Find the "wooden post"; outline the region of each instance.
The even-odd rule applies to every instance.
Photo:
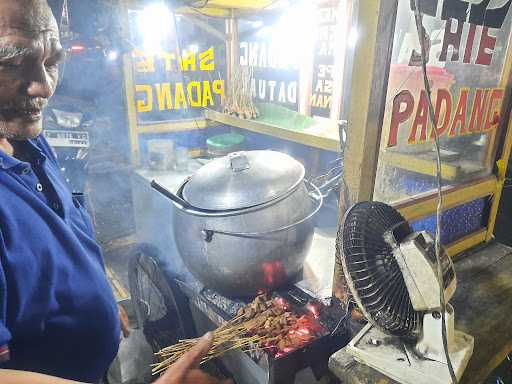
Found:
[[[353,203],[372,199],[376,172],[386,97],[390,63],[392,52],[394,31],[398,1],[380,0],[363,2],[356,11],[357,23],[354,27],[358,30],[359,36],[355,49],[352,72],[350,94],[346,95],[351,99],[348,114],[347,147],[345,151],[345,178],[349,193],[350,201]]]
[[[494,195],[493,195],[491,207],[489,215],[489,220],[487,228],[487,232],[485,240],[488,242],[492,240],[500,201],[505,181],[508,162],[512,151],[512,116],[509,116],[507,127],[507,132],[504,141],[500,159],[497,161],[498,177],[497,189]],[[506,108],[510,111],[510,107]]]
[[[139,137],[137,119],[137,113],[135,103],[135,90],[133,68],[132,55],[130,51],[123,54],[123,63],[124,85],[125,96],[128,119],[128,125],[130,142],[132,166],[137,167],[141,166],[141,156],[139,142]],[[128,16],[129,4],[129,0],[123,0],[120,2],[121,18],[121,23],[122,35],[126,37],[130,36],[130,32]]]
[[[340,197],[340,215],[343,217],[346,210],[351,204],[372,199],[378,160],[380,141],[386,98],[389,70],[392,52],[395,23],[398,4],[397,0],[363,1],[354,11],[355,24],[351,28],[357,28],[359,37],[355,47],[352,68],[347,69],[352,72],[344,79],[351,79],[350,94],[344,96],[350,98],[348,114],[347,139],[344,162],[344,172],[349,202],[345,201],[343,191]],[[341,262],[341,226],[340,224],[336,248],[336,260],[333,285],[333,294],[346,304],[348,297],[348,291],[344,277]]]
[[[497,189],[493,197],[489,215],[489,219],[487,228],[486,241],[488,242],[492,240],[494,235],[494,230],[502,193],[504,186],[507,168],[512,149],[512,124],[511,107],[512,95],[510,89],[510,85],[512,82],[512,55],[511,51],[512,37],[511,33],[507,46],[507,52],[499,87],[506,90],[506,96],[502,105],[502,109],[499,113],[508,118],[503,122],[501,130],[495,129],[488,137],[486,167],[492,168],[492,160],[496,158],[496,154],[500,153],[497,162],[498,180]],[[503,139],[500,149],[497,145],[496,140]]]

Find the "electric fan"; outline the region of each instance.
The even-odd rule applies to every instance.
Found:
[[[342,264],[346,280],[356,303],[369,322],[348,345],[346,350],[359,361],[404,384],[445,384],[451,382],[442,337],[440,286],[438,279],[434,240],[428,232],[414,232],[406,220],[393,208],[383,203],[375,202],[363,202],[355,205],[348,210],[344,219],[342,231]],[[460,378],[472,354],[474,341],[473,337],[454,329],[454,308],[447,304],[445,314],[446,335],[449,355],[456,377]],[[455,273],[450,257],[443,251],[441,256],[443,276],[443,292],[446,304],[456,289]]]

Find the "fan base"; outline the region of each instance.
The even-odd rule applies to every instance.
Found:
[[[416,353],[414,345],[406,344],[400,338],[387,335],[368,323],[344,349],[360,362],[377,370],[401,384],[445,384],[451,382],[449,371],[446,363],[423,358]],[[449,348],[449,355],[456,377],[460,379],[472,354],[474,341],[472,337],[464,333],[455,330],[453,336],[452,343]]]

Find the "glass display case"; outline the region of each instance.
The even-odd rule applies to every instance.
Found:
[[[313,242],[297,286],[319,299],[336,297],[346,304],[348,297],[344,282],[337,231],[347,207],[360,201],[379,200],[395,206],[416,231],[436,232],[437,188],[436,153],[433,149],[433,124],[440,135],[443,196],[441,241],[450,257],[492,240],[495,222],[512,143],[512,133],[509,126],[511,57],[509,53],[511,30],[510,2],[480,3],[458,0],[421,0],[425,44],[428,48],[427,75],[430,81],[435,122],[430,121],[428,98],[424,88],[418,35],[410,1],[260,1],[256,2],[212,0],[202,8],[182,7],[169,16],[172,27],[144,26],[145,13],[156,10],[126,3],[126,25],[136,46],[125,58],[125,79],[133,162],[136,168],[132,179],[139,241],[152,244],[171,266],[168,270],[187,283],[189,275],[175,245],[173,204],[150,189],[152,179],[175,192],[186,179],[211,160],[235,151],[270,149],[288,154],[303,163],[307,179],[320,188],[325,202],[315,219]]]
[[[408,1],[380,2],[366,7],[356,1],[296,1],[292,10],[281,2],[237,2],[236,6],[213,1],[203,8],[181,8],[168,17],[173,21],[164,29],[143,22],[148,13],[156,10],[126,3],[126,22],[136,48],[125,59],[126,90],[134,165],[151,172],[154,145],[153,140],[171,141],[182,157],[205,159],[238,150],[271,149],[290,154],[305,166],[307,178],[325,188],[326,202],[317,219],[318,234],[327,233],[332,249],[339,218],[346,207],[355,202],[374,199],[393,204],[417,228],[435,232],[436,192],[436,158],[433,149],[433,136],[419,58],[419,41]],[[504,167],[510,151],[508,124],[508,84],[512,59],[506,55],[509,46],[511,17],[506,5],[490,8],[462,1],[424,0],[424,28],[428,50],[427,74],[431,82],[435,118],[441,140],[442,180],[444,195],[442,241],[451,256],[492,238],[493,228],[504,176]],[[232,111],[227,106],[234,91],[242,88],[251,104],[249,113],[243,112],[245,100]],[[250,74],[244,86],[240,86],[244,71]]]
[[[492,238],[493,228],[510,148],[508,87],[511,65],[509,51],[511,16],[508,3],[490,5],[486,3],[476,4],[464,1],[422,1],[423,26],[428,54],[427,73],[432,91],[432,100],[441,149],[441,175],[444,194],[442,240],[452,256]],[[366,40],[361,39],[355,52],[350,93],[350,105],[345,111],[348,122],[349,144],[346,150],[345,172],[352,202],[374,199],[393,204],[415,228],[435,232],[435,214],[437,205],[436,156],[433,146],[434,137],[428,113],[428,100],[424,87],[418,34],[410,1],[375,4],[375,9],[358,9],[357,29],[366,28]]]
[[[453,15],[451,6],[445,1],[436,10],[432,7],[423,19],[429,46],[428,76],[431,84],[436,123],[441,143],[443,185],[454,186],[490,175],[492,171],[496,149],[496,138],[500,136],[500,117],[508,74],[504,72],[507,48],[509,40],[511,17],[510,12],[503,12],[495,19],[484,18],[485,8],[467,5],[467,11],[461,16]],[[435,187],[435,157],[432,128],[428,115],[428,102],[424,88],[422,71],[418,61],[419,44],[415,21],[408,1],[399,1],[392,51],[378,166],[374,197],[378,200],[396,202],[417,194],[432,191]]]
[[[349,34],[348,28],[352,2],[344,0],[295,1],[292,7],[287,1],[231,2],[211,1],[203,7],[186,7],[170,10],[162,5],[146,5],[142,2],[125,1],[125,32],[133,46],[129,54],[125,55],[125,84],[133,162],[135,166],[134,188],[138,233],[146,237],[146,241],[161,244],[164,253],[177,254],[171,237],[154,239],[156,232],[148,229],[148,184],[152,179],[161,180],[172,190],[176,190],[184,179],[211,159],[239,150],[272,150],[287,153],[304,164],[307,179],[319,187],[324,197],[324,204],[316,218],[316,226],[311,255],[303,270],[308,286],[319,297],[331,296],[334,265],[333,255],[339,212],[339,198],[343,183],[343,153],[345,136],[340,118],[343,95],[343,71],[347,49],[353,47],[357,36]],[[178,166],[178,157],[188,159],[189,165]],[[250,73],[249,78],[243,79],[244,72]]]

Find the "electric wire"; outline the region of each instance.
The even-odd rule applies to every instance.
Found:
[[[346,320],[350,313],[352,308],[351,304],[356,304],[350,297],[346,305],[346,309],[345,313],[339,320],[337,324],[334,328],[330,335],[330,336],[334,336],[337,332],[342,323]]]
[[[421,60],[423,75],[424,85],[429,105],[429,115],[431,122],[434,135],[434,146],[436,153],[436,172],[438,200],[436,215],[435,253],[436,259],[438,280],[440,292],[441,315],[442,329],[442,334],[443,346],[450,376],[453,384],[457,384],[457,379],[449,355],[446,330],[446,302],[444,294],[444,283],[441,260],[441,239],[442,211],[443,204],[442,187],[442,173],[441,162],[440,143],[434,109],[432,101],[431,92],[429,81],[427,74],[427,66],[426,57],[427,55],[424,38],[424,32],[422,20],[422,15],[419,0],[414,0],[415,6],[414,12],[421,51]]]

